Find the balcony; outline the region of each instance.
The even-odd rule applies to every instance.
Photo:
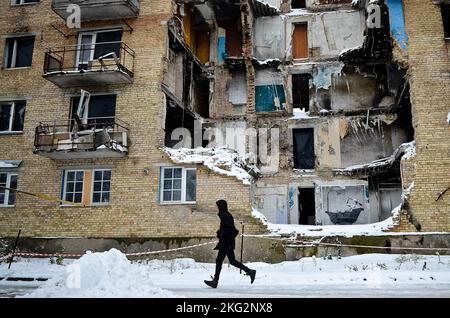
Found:
[[[124,84],[131,84],[133,81],[135,52],[123,42],[106,42],[86,45],[78,45],[50,48],[45,52],[44,69],[43,77],[61,88],[78,87],[93,85]]]
[[[107,158],[121,158],[127,156],[128,152],[129,143],[128,139],[129,135],[128,125],[120,120],[111,118],[96,118],[94,119],[88,119],[88,124],[84,125],[74,120],[70,120],[64,124],[51,123],[53,124],[42,123],[36,128],[35,132],[34,153],[49,158],[56,160],[88,159]]]
[[[52,0],[52,7],[53,11],[66,21],[69,16],[72,12],[71,10],[67,11],[68,6],[72,4],[80,6],[81,12],[81,22],[101,20],[121,19],[126,18],[136,18],[139,14],[139,0]]]

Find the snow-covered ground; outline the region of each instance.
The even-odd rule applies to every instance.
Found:
[[[259,263],[249,263],[248,266],[257,270],[256,281],[251,285],[249,277],[240,274],[238,269],[224,265],[218,289],[212,289],[203,284],[203,280],[210,278],[214,271],[214,264],[198,263],[191,259],[161,260],[130,262],[118,251],[112,250],[108,252],[87,254],[79,260],[64,260],[63,265],[50,264],[49,259],[21,259],[12,265],[11,271],[7,269],[7,263],[0,264],[0,277],[47,277],[51,279],[46,282],[24,282],[0,281],[0,296],[51,297],[203,297],[211,298],[229,297],[450,297],[450,256],[433,256],[370,254],[348,257],[340,259],[306,258],[296,261],[275,264]]]

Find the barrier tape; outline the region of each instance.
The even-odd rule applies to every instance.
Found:
[[[155,251],[142,252],[132,253],[123,253],[127,256],[139,256],[164,253],[194,248],[207,245],[213,244],[219,242],[216,240],[214,241],[199,244],[182,247],[170,249]],[[36,253],[20,252],[16,252],[13,256],[26,257],[56,257],[60,256],[65,257],[80,257],[85,254],[75,254],[53,253]],[[9,254],[0,258],[0,261],[8,258],[12,256],[12,254]]]
[[[85,207],[85,205],[81,203],[78,203],[64,200],[52,197],[42,194],[38,194],[20,190],[8,187],[2,186],[0,186],[0,189],[8,190],[9,191],[13,191],[19,194],[23,194],[35,197],[41,199],[60,203],[68,205],[78,206]]]

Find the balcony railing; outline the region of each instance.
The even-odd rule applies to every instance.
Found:
[[[101,43],[77,45],[49,48],[45,54],[43,77],[52,82],[60,87],[76,87],[90,85],[121,84],[127,84],[132,83],[134,74],[134,64],[135,52],[123,42],[105,42]]]
[[[52,8],[55,13],[65,20],[72,14],[71,10],[67,11],[68,6],[72,4],[79,5],[81,13],[80,18],[82,22],[100,20],[120,19],[127,18],[133,18],[138,16],[140,7],[139,0],[52,0]]]
[[[101,158],[119,158],[128,155],[129,140],[128,142],[129,134],[128,124],[120,120],[109,117],[88,118],[87,124],[83,124],[79,121],[73,120],[61,124],[53,123],[41,123],[35,129],[34,153],[53,159],[58,160]]]

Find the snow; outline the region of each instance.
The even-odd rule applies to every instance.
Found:
[[[252,179],[251,175],[243,168],[248,168],[243,158],[241,158],[237,152],[231,149],[225,147],[211,148],[204,148],[200,147],[193,149],[183,148],[177,149],[167,148],[162,148],[170,157],[176,163],[202,164],[217,173],[235,177],[246,185],[250,185]]]
[[[267,228],[270,233],[262,235],[260,236],[284,236],[288,235],[294,238],[298,236],[311,237],[342,236],[342,237],[365,236],[378,236],[395,235],[418,234],[416,233],[407,233],[403,232],[399,233],[393,232],[388,232],[396,225],[395,220],[397,218],[403,204],[414,187],[414,181],[408,188],[403,190],[402,195],[402,203],[393,209],[389,218],[380,222],[367,224],[337,225],[324,225],[326,226],[312,225],[286,224],[276,224],[268,222],[266,217],[260,212],[254,208],[252,210],[252,216],[261,221]],[[437,232],[430,232],[429,234],[440,234]]]
[[[303,119],[310,118],[309,116],[309,112],[305,112],[305,109],[294,108],[293,111],[293,117],[289,118],[292,119]]]
[[[87,253],[79,259],[64,268],[66,270],[60,270],[48,281],[40,288],[26,296],[29,297],[45,298],[50,297],[85,297],[89,298],[96,297],[172,297],[173,293],[154,286],[148,275],[148,271],[143,271],[141,267],[133,266],[123,253],[115,249],[101,253]],[[58,265],[53,265],[56,266],[65,267]]]
[[[5,161],[0,161],[0,168],[13,168],[17,166],[13,164]]]
[[[257,65],[263,65],[270,64],[276,62],[281,62],[280,59],[276,58],[270,58],[272,59],[268,59],[261,61],[259,60],[255,61],[259,64]]]
[[[251,285],[248,277],[239,274],[239,269],[225,265],[222,270],[221,278],[217,289],[212,289],[203,284],[203,279],[209,279],[214,270],[214,263],[200,263],[190,259],[155,260],[127,263],[119,252],[112,252],[106,257],[100,258],[94,254],[83,260],[83,269],[92,269],[90,273],[82,271],[81,281],[89,279],[86,288],[76,289],[66,288],[64,280],[56,280],[60,285],[38,282],[33,283],[33,288],[41,287],[33,291],[27,290],[20,291],[27,297],[159,297],[164,298],[195,297],[205,298],[262,297],[368,297],[372,296],[383,297],[450,297],[450,256],[422,255],[370,254],[338,258],[334,254],[327,257],[309,257],[298,260],[271,264],[261,262],[245,264],[251,268],[257,270],[255,283]],[[50,264],[46,259],[21,259],[8,271],[7,264],[0,264],[0,276],[42,277],[43,273],[53,281],[78,261],[63,265]],[[15,282],[0,282],[0,289],[5,290],[14,286],[20,289],[22,285]],[[100,260],[104,261],[110,266],[104,266]]]
[[[450,111],[447,116],[447,122],[450,126]]]

